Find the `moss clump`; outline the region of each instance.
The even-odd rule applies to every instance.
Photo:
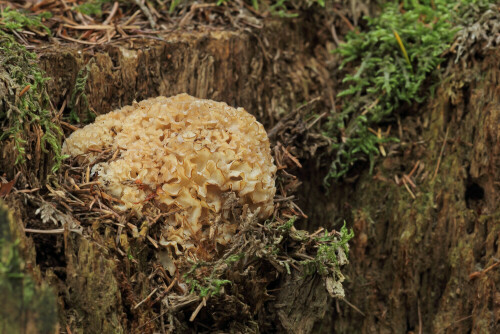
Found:
[[[218,278],[221,277],[220,268],[216,267],[211,267],[211,273],[207,276],[203,276],[202,272],[203,268],[210,269],[210,264],[206,262],[201,261],[196,263],[195,263],[189,271],[183,277],[186,283],[189,287],[190,293],[195,293],[202,297],[208,297],[215,296],[220,294],[224,285],[233,283],[230,280]],[[201,276],[201,278],[197,279],[198,276]]]
[[[102,15],[102,8],[103,4],[108,3],[113,1],[109,0],[92,0],[90,1],[83,2],[83,3],[73,7],[73,9],[83,14],[91,16],[96,16],[101,17]]]
[[[353,230],[347,230],[345,222],[339,233],[330,233],[327,231],[320,237],[315,238],[317,243],[317,252],[315,258],[312,260],[306,260],[300,263],[307,269],[305,273],[309,275],[317,273],[323,276],[330,274],[332,272],[340,272],[341,266],[345,264],[349,253],[349,248],[348,243],[354,236]]]
[[[49,28],[43,24],[43,20],[53,17],[50,12],[44,12],[40,14],[36,15],[30,15],[18,10],[14,10],[7,6],[0,14],[0,27],[8,30],[12,30],[19,31],[25,29],[40,29],[44,30],[48,35],[52,34]]]
[[[45,73],[37,66],[35,54],[27,51],[25,47],[16,42],[13,37],[0,31],[0,88],[1,92],[0,99],[0,142],[9,139],[13,140],[17,155],[14,163],[25,163],[26,154],[27,132],[33,126],[39,126],[43,132],[40,139],[40,148],[44,153],[48,153],[49,149],[53,152],[55,161],[52,170],[56,171],[65,157],[61,153],[61,140],[63,133],[61,128],[54,120],[55,116],[50,109],[50,103],[45,84],[50,79],[45,77]]]
[[[299,268],[304,277],[317,275],[329,282],[335,282],[337,294],[331,294],[337,296],[343,295],[343,289],[341,284],[344,278],[341,272],[342,267],[348,263],[349,248],[348,243],[354,236],[353,230],[348,230],[345,225],[338,231],[326,231],[320,236],[311,236],[308,232],[295,229],[294,224],[296,216],[281,224],[276,221],[265,223],[260,231],[251,236],[256,240],[253,246],[246,245],[241,248],[233,246],[229,254],[225,254],[223,258],[212,262],[199,261],[193,264],[183,278],[190,291],[200,297],[211,297],[221,294],[223,286],[232,286],[233,282],[227,278],[235,275],[230,273],[240,271],[250,263],[256,266],[256,262],[271,264],[283,274],[292,275],[292,268]]]
[[[85,112],[87,116],[85,123],[90,123],[94,121],[97,115],[91,111],[86,93],[85,94],[85,89],[90,71],[89,68],[90,62],[78,72],[75,84],[71,98],[69,106],[70,110],[69,118],[71,122],[77,123],[81,122],[77,112],[77,106],[81,106]]]
[[[397,111],[412,104],[423,102],[429,94],[426,84],[436,82],[436,69],[444,59],[443,54],[448,48],[458,30],[454,28],[460,20],[460,14],[475,4],[475,0],[463,0],[459,2],[448,0],[425,0],[419,1],[390,2],[383,7],[381,15],[375,18],[367,18],[367,30],[361,33],[357,31],[350,33],[345,42],[335,51],[343,57],[342,67],[347,65],[354,66],[352,74],[347,74],[343,80],[347,87],[337,95],[342,99],[343,105],[342,111],[330,117],[325,127],[325,134],[332,139],[335,156],[325,180],[326,185],[332,179],[337,180],[343,177],[355,162],[368,159],[373,167],[373,157],[379,154],[381,144],[390,140],[373,130],[379,123],[386,121]]]

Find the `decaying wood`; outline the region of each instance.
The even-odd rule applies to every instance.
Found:
[[[27,266],[34,265],[33,274],[38,284],[44,279],[59,291],[59,308],[71,311],[59,317],[67,332],[100,332],[209,331],[208,322],[232,332],[333,332],[345,333],[438,332],[498,332],[500,319],[499,228],[499,147],[498,125],[500,121],[498,49],[492,48],[478,58],[450,66],[446,73],[455,76],[436,91],[436,97],[415,114],[398,118],[397,134],[403,143],[384,148],[387,154],[377,162],[372,176],[365,171],[354,181],[334,186],[327,195],[322,187],[321,153],[328,150],[329,140],[312,130],[335,106],[335,57],[328,53],[330,34],[337,34],[333,25],[324,30],[319,21],[313,26],[303,21],[262,23],[246,18],[236,23],[247,28],[237,31],[202,29],[189,32],[171,31],[159,37],[149,34],[129,35],[137,26],[152,25],[157,14],[146,8],[152,18],[136,20],[141,14],[140,9],[122,23],[109,29],[111,20],[121,20],[111,3],[103,21],[89,26],[81,16],[61,27],[55,38],[80,44],[38,47],[39,62],[51,78],[48,90],[59,116],[67,116],[72,107],[82,121],[91,113],[102,114],[147,97],[185,92],[198,97],[225,101],[232,105],[244,107],[266,125],[273,143],[275,160],[283,180],[276,202],[278,210],[285,208],[278,220],[283,222],[293,215],[310,218],[299,223],[310,231],[336,227],[345,219],[352,224],[356,234],[350,256],[351,263],[346,276],[346,302],[331,303],[325,294],[324,283],[318,276],[298,283],[302,277],[297,270],[278,283],[272,276],[287,271],[273,259],[260,269],[250,260],[228,276],[243,287],[234,295],[201,299],[186,292],[178,277],[170,277],[161,266],[135,270],[152,257],[159,244],[149,230],[143,244],[133,217],[124,217],[113,210],[111,200],[90,177],[89,168],[66,166],[67,174],[45,187],[25,189],[13,179],[18,172],[8,152],[14,149],[11,142],[3,146],[3,165],[0,194],[16,212],[17,233]],[[183,12],[182,25],[201,19],[203,10],[218,11],[218,21],[226,18],[224,10],[198,4]],[[70,108],[72,94],[79,71],[88,76],[84,91],[89,103],[88,109],[80,96]],[[26,177],[48,174],[47,157],[33,155],[32,166],[44,166]],[[235,248],[266,255],[243,237]],[[67,227],[53,226],[50,219],[43,224],[43,213],[66,222]],[[257,296],[250,306],[241,302],[236,294]],[[247,236],[264,229],[262,224],[248,224]],[[313,108],[324,110],[318,119],[304,119]],[[147,224],[153,230],[162,220],[161,213]],[[39,146],[40,130],[30,140],[30,148]],[[124,251],[126,242],[137,251],[137,259]],[[5,209],[0,208],[0,227],[5,226]],[[67,134],[78,127],[63,121]],[[312,259],[309,255],[296,251],[295,258]],[[102,151],[102,158],[112,158],[116,152]],[[266,281],[277,285],[276,289],[265,290]],[[36,210],[56,201],[59,206]],[[348,27],[344,13],[337,14]],[[30,89],[27,85],[18,95],[26,94]],[[21,34],[27,44],[31,39]],[[29,234],[22,233],[21,224]]]

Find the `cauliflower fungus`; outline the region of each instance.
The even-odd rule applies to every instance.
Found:
[[[144,205],[151,203],[163,212],[176,212],[166,216],[160,243],[178,254],[182,251],[196,250],[202,244],[227,244],[237,228],[237,223],[228,219],[232,204],[246,205],[261,218],[266,218],[273,213],[273,198],[276,192],[274,181],[276,169],[271,156],[269,140],[263,127],[254,117],[241,108],[236,109],[224,103],[194,98],[185,93],[170,98],[162,97],[152,98],[97,117],[94,123],[76,131],[63,144],[63,153],[76,157],[85,155],[92,163],[98,157],[96,151],[109,148],[118,152],[113,159],[95,164],[92,170],[106,192],[122,202],[120,209],[133,209],[140,215],[144,214]]]

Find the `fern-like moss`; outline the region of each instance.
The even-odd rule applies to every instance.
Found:
[[[90,71],[89,70],[90,62],[78,72],[74,88],[71,97],[69,106],[70,110],[69,118],[71,122],[80,123],[80,119],[77,113],[77,106],[80,105],[84,110],[87,116],[85,123],[89,123],[94,121],[96,116],[90,109],[90,108],[87,96],[85,92],[85,89]]]
[[[429,94],[429,90],[424,85],[435,72],[436,68],[444,59],[442,55],[449,47],[458,29],[454,28],[459,18],[458,14],[475,0],[463,0],[459,2],[448,0],[426,0],[418,1],[390,2],[384,6],[380,15],[375,18],[367,18],[367,30],[362,32],[352,32],[348,35],[344,44],[334,51],[343,57],[342,67],[355,65],[353,73],[345,76],[343,83],[347,86],[338,95],[342,102],[342,111],[330,117],[324,129],[327,136],[333,139],[333,146],[335,157],[325,178],[326,185],[332,180],[338,180],[346,174],[355,162],[368,159],[373,168],[373,158],[379,154],[379,144],[395,139],[379,137],[368,129],[386,120],[396,111],[405,106],[423,102]]]
[[[47,153],[50,148],[54,153],[55,162],[53,166],[53,171],[57,170],[65,156],[61,155],[61,140],[63,133],[59,125],[53,122],[54,115],[50,110],[50,103],[45,84],[49,78],[45,77],[45,73],[37,66],[35,54],[27,51],[25,47],[16,42],[11,35],[0,31],[0,78],[6,90],[5,94],[0,97],[0,141],[10,138],[14,140],[15,147],[17,151],[16,163],[25,163],[26,144],[27,140],[25,131],[28,125],[38,124],[44,132],[41,138],[41,149]]]
[[[12,30],[19,31],[27,28],[44,30],[48,35],[52,34],[49,28],[43,24],[43,20],[52,17],[52,14],[49,12],[44,12],[40,14],[29,14],[18,10],[14,10],[9,7],[0,12],[0,28],[3,28],[7,30]]]
[[[92,1],[87,1],[79,5],[74,6],[73,9],[83,14],[91,16],[96,16],[101,17],[102,15],[102,8],[103,4],[111,2],[111,0],[90,0]]]

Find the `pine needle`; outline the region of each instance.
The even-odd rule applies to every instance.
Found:
[[[394,35],[397,41],[404,56],[407,62],[410,66],[413,72],[413,68],[409,58],[406,50],[402,41],[402,40],[397,32],[398,31],[393,30]]]

